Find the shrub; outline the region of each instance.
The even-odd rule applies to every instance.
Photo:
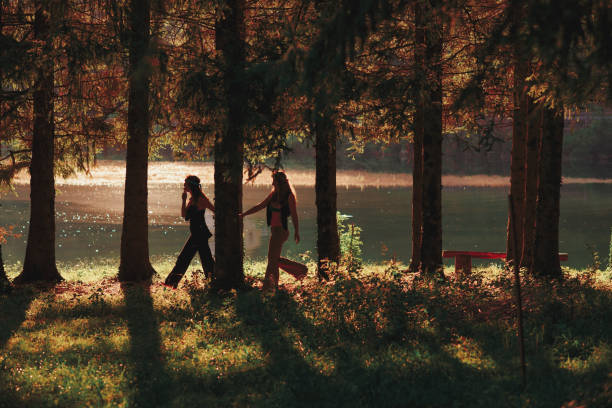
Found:
[[[340,242],[341,258],[341,265],[345,267],[347,271],[351,275],[356,274],[362,270],[363,266],[362,251],[363,243],[361,239],[361,233],[362,229],[354,223],[347,223],[348,218],[349,220],[353,216],[346,214],[342,214],[338,211],[337,216],[338,230]]]

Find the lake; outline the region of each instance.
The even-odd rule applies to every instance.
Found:
[[[98,259],[118,258],[121,234],[124,166],[121,162],[105,162],[89,176],[82,175],[57,182],[56,213],[56,255],[59,263],[68,264],[78,261],[94,262]],[[410,258],[411,240],[411,181],[409,175],[372,174],[340,171],[338,177],[338,210],[351,216],[350,221],[362,228],[363,253],[365,261],[383,261],[393,257],[406,263]],[[443,192],[443,248],[457,250],[505,251],[508,186],[506,178],[495,176],[445,177]],[[581,269],[593,263],[593,251],[597,251],[603,259],[608,257],[612,222],[612,185],[610,181],[566,179],[562,189],[560,231],[560,251],[569,253],[569,261],[562,264]],[[151,256],[176,256],[188,235],[188,225],[179,217],[183,177],[188,174],[198,174],[204,181],[212,179],[212,166],[208,163],[151,163],[149,187],[149,241]],[[16,179],[15,193],[3,194],[0,212],[0,226],[14,225],[14,231],[22,234],[21,238],[10,238],[3,248],[5,265],[14,266],[23,261],[29,215],[29,188],[26,174]],[[316,211],[314,203],[314,175],[312,171],[288,171],[288,176],[294,183],[298,197],[302,241],[297,246],[292,240],[285,244],[284,253],[292,258],[308,252],[316,258]],[[265,224],[265,210],[245,219],[245,244],[247,257],[264,260],[267,252],[268,229]],[[244,187],[244,207],[248,208],[262,200],[270,189],[270,177],[265,175]],[[214,186],[204,183],[203,191],[212,199]],[[207,222],[212,230],[213,220],[207,212]]]

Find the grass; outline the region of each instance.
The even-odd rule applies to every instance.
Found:
[[[299,284],[282,277],[282,289],[274,295],[264,295],[258,290],[266,265],[261,262],[247,262],[246,270],[255,289],[244,293],[210,294],[200,272],[189,273],[179,290],[171,291],[160,285],[157,277],[152,285],[121,285],[112,278],[117,266],[111,261],[93,266],[84,263],[61,268],[68,281],[52,288],[22,287],[0,298],[0,406],[79,406],[260,406],[271,407],[316,406],[461,407],[465,406],[544,407],[609,406],[612,395],[612,273],[599,271],[569,271],[563,284],[527,281],[524,287],[527,348],[527,388],[521,386],[510,275],[495,267],[475,270],[470,277],[437,285],[400,272],[402,265],[366,265],[361,275],[350,277],[339,272],[331,283],[319,284],[312,276]],[[169,272],[174,259],[156,259],[154,265],[162,277]],[[11,268],[8,273],[14,277],[18,267]]]

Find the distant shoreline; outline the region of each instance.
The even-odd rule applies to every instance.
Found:
[[[185,176],[189,174],[194,174],[201,178],[203,185],[211,185],[214,177],[214,168],[212,162],[149,162],[149,185],[181,183]],[[338,170],[336,174],[337,186],[343,188],[382,187],[412,187],[412,175],[408,173],[379,173],[357,170]],[[90,175],[80,174],[66,178],[56,177],[57,186],[80,185],[97,185],[118,186],[124,184],[125,168],[125,161],[101,160],[96,167],[92,168]],[[482,175],[442,175],[442,185],[446,187],[504,187],[509,186],[509,177],[505,176],[480,174]],[[294,169],[288,168],[286,171],[292,184],[297,187],[313,187],[315,183],[315,170]],[[563,179],[563,184],[612,184],[612,179],[569,177]],[[270,186],[270,171],[266,170],[253,181],[247,184],[258,186]],[[29,185],[29,178],[26,170],[22,170],[13,182],[18,185]]]

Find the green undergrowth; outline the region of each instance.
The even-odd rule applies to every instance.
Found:
[[[159,285],[172,266],[174,259],[153,259],[158,274],[151,285],[120,285],[114,278],[118,265],[113,261],[92,266],[85,263],[59,267],[67,281],[51,288],[22,286],[0,297],[0,407],[157,406],[376,407],[551,407],[572,406],[607,407],[612,397],[612,273],[599,271],[569,271],[563,284],[526,280],[523,286],[527,369],[527,386],[522,388],[511,275],[496,267],[475,269],[470,277],[455,280],[449,268],[446,282],[430,282],[404,272],[404,264],[365,265],[358,274],[336,271],[328,283],[317,282],[310,264],[310,276],[300,283],[282,274],[280,291],[264,295],[260,289],[266,263],[248,261],[245,268],[252,291],[212,294],[201,272],[192,267],[177,291]],[[11,278],[18,272],[9,268]]]

